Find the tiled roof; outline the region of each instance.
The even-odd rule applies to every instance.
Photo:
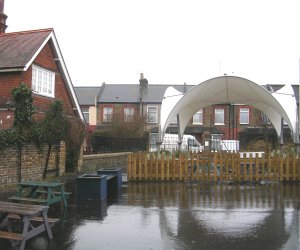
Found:
[[[22,70],[33,57],[41,46],[45,41],[46,39],[54,29],[46,29],[42,30],[37,30],[20,32],[8,33],[4,33],[0,34],[0,71],[13,70],[11,69],[18,70]]]
[[[81,105],[95,105],[95,97],[96,99],[99,95],[101,88],[102,87],[96,87],[90,86],[92,87],[74,87],[75,92],[77,97],[80,104]]]
[[[99,100],[100,103],[138,103],[140,98],[139,93],[140,84],[105,84],[105,86]],[[161,85],[149,84],[143,98],[143,102],[150,103],[160,103],[162,102],[165,91],[168,87],[172,86],[180,92],[184,92],[184,85]],[[193,87],[193,85],[186,85],[186,89],[187,91]]]
[[[105,84],[103,91],[99,99],[100,104],[101,103],[138,103],[139,101],[139,85],[137,84]]]

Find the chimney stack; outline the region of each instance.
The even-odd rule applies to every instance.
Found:
[[[141,101],[143,97],[145,92],[146,92],[148,85],[148,81],[145,77],[144,79],[144,74],[142,73],[140,73],[140,81],[139,79],[140,85],[139,91],[140,93],[140,99]]]
[[[7,15],[4,14],[4,1],[6,0],[0,0],[0,34],[3,33],[5,33],[5,31],[7,27],[6,23]]]

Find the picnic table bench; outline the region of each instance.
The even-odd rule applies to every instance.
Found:
[[[15,241],[21,241],[20,250],[24,249],[27,240],[47,230],[48,238],[50,239],[54,239],[51,231],[50,224],[56,223],[54,218],[49,221],[47,214],[48,206],[37,205],[27,204],[8,202],[0,202],[0,228],[2,229],[6,227],[8,229],[5,231],[0,231],[0,238],[8,239]],[[11,219],[20,219],[19,222],[23,223],[22,232],[12,232]],[[32,223],[33,221],[38,223],[39,225]]]
[[[10,197],[9,200],[16,202],[25,202],[50,206],[52,204],[62,201],[66,209],[67,205],[67,198],[72,193],[64,191],[64,184],[60,182],[45,182],[27,181],[23,181],[18,184],[18,190],[16,196]]]

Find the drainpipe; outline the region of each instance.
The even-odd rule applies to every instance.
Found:
[[[300,128],[300,100],[299,102],[300,94],[300,58],[299,60],[299,77],[298,94],[298,112],[296,124],[297,124],[296,132],[296,136],[295,141],[297,150],[297,154],[299,157],[300,151],[300,144],[299,140]]]

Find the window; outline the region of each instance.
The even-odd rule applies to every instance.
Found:
[[[132,107],[128,107],[124,108],[124,121],[127,122],[132,122],[134,118],[134,108]]]
[[[240,108],[240,124],[249,124],[249,108]]]
[[[150,123],[157,123],[157,107],[147,107],[147,122]]]
[[[193,124],[198,125],[203,125],[203,109],[201,109],[193,115]]]
[[[218,125],[224,125],[224,109],[216,108],[215,111],[215,124]]]
[[[38,94],[50,97],[54,97],[55,76],[55,73],[52,72],[36,66],[33,66],[32,69],[32,90]]]
[[[84,118],[86,123],[89,123],[89,108],[85,107],[87,108],[81,108],[82,112]]]
[[[112,117],[113,111],[112,107],[104,107],[103,110],[103,122],[110,122],[112,121]]]
[[[149,151],[152,152],[156,151],[157,150],[158,134],[156,133],[150,133],[149,142]]]

